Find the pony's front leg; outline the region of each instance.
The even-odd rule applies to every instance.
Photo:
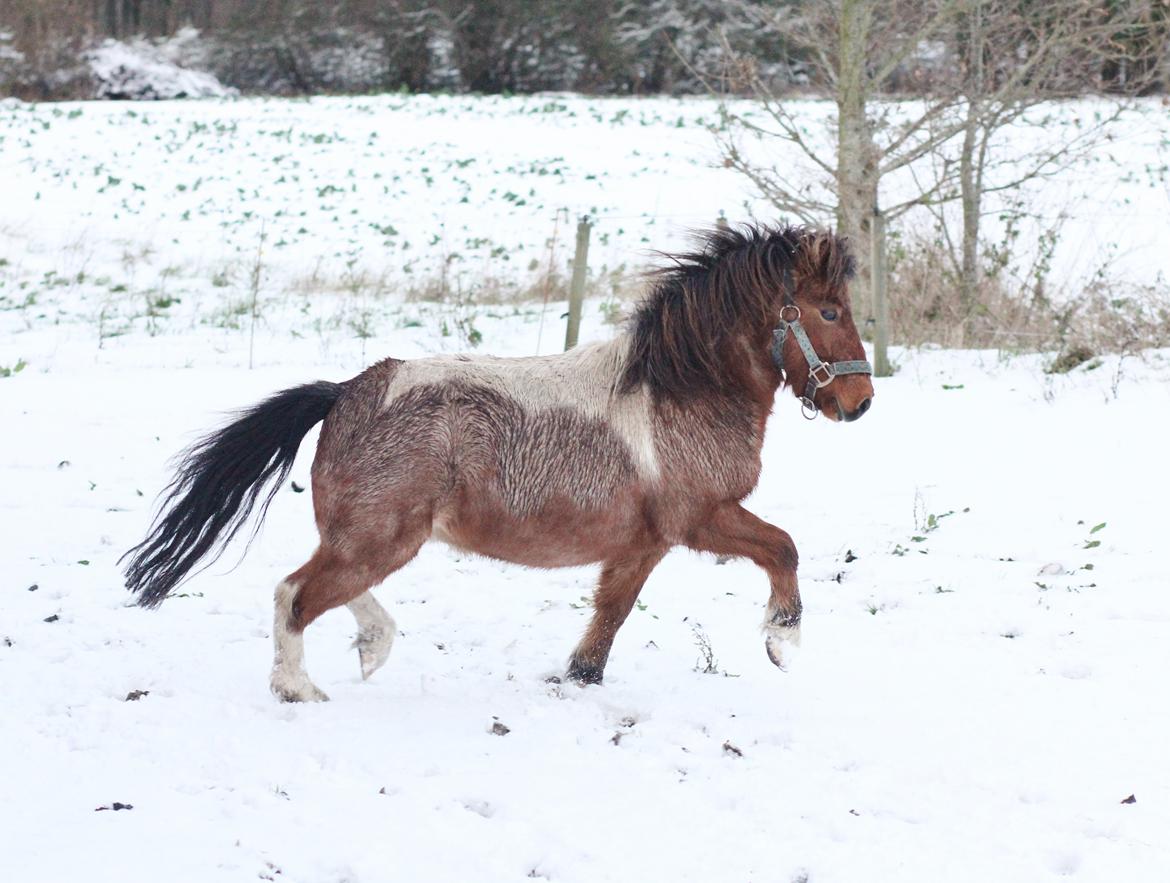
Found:
[[[587,631],[570,658],[567,677],[582,684],[602,684],[605,668],[616,633],[631,612],[640,591],[650,573],[667,551],[667,545],[647,549],[632,550],[623,557],[605,562],[594,597],[594,614]]]
[[[763,626],[766,638],[765,645],[769,659],[782,670],[785,664],[786,645],[800,646],[802,608],[797,577],[798,553],[789,534],[757,517],[736,503],[725,503],[716,509],[705,524],[694,529],[688,537],[687,546],[695,550],[750,559],[767,572],[771,582],[771,593]]]
[[[770,660],[781,670],[785,670],[786,655],[790,655],[790,647],[800,647],[802,606],[794,567],[791,576],[779,582],[773,578],[771,595],[762,628],[765,634],[765,647]]]

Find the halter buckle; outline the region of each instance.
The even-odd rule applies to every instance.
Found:
[[[815,366],[810,367],[810,377],[818,389],[825,387],[834,379],[835,374],[831,365],[823,362]]]
[[[780,317],[781,321],[787,324],[791,324],[799,320],[801,316],[800,308],[794,304],[785,304],[780,311]],[[786,310],[791,310],[795,311],[795,316],[792,318],[786,318]]]

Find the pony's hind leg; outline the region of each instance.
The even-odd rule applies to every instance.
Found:
[[[362,600],[367,591],[410,561],[430,534],[430,520],[419,518],[388,532],[372,531],[360,541],[350,536],[344,553],[323,543],[307,564],[281,582],[276,591],[274,626],[275,659],[270,682],[273,692],[284,701],[323,701],[329,697],[311,682],[304,668],[303,635],[305,628],[324,612],[344,604],[357,603],[350,607],[359,623],[359,653],[366,678],[386,660],[396,629],[392,619],[371,596]],[[362,644],[363,634],[372,638],[365,648]]]
[[[352,646],[358,650],[363,680],[367,679],[385,663],[389,656],[393,645],[397,630],[395,621],[377,600],[368,590],[347,603],[347,607],[353,615],[358,625],[358,634]]]
[[[298,576],[309,567],[308,563],[299,571],[281,581],[276,587],[274,601],[274,661],[270,681],[271,691],[283,701],[325,701],[329,697],[311,682],[304,666],[304,650],[303,629],[292,628],[291,624],[294,620],[293,607],[301,586]]]
[[[569,678],[582,684],[600,684],[616,633],[629,615],[648,576],[667,551],[667,546],[656,546],[651,548],[634,551],[622,558],[605,562],[594,597],[594,613],[588,629],[571,656],[567,674]]]
[[[694,550],[748,558],[767,572],[771,582],[771,594],[763,627],[766,636],[765,647],[770,660],[779,668],[784,669],[787,646],[800,646],[802,607],[797,578],[798,554],[790,534],[766,522],[734,503],[728,503],[718,508],[704,525],[695,529],[687,540],[687,545]]]

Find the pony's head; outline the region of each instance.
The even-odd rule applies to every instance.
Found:
[[[772,353],[788,387],[812,412],[819,411],[832,420],[853,421],[867,412],[874,394],[869,365],[854,321],[849,294],[849,284],[855,273],[855,263],[846,241],[830,233],[792,228],[769,235],[790,249],[791,259],[779,266],[780,292],[773,305],[776,310],[777,330]]]
[[[651,291],[633,318],[630,353],[622,381],[626,391],[644,383],[656,394],[683,400],[711,389],[786,384],[814,415],[818,411],[835,420],[854,421],[868,410],[873,392],[864,350],[852,315],[848,287],[854,273],[854,262],[846,241],[830,233],[801,227],[773,228],[749,225],[703,232],[700,248],[685,254],[666,255],[672,264],[654,272]]]

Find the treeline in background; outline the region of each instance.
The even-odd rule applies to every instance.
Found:
[[[824,57],[837,51],[835,34],[827,32],[822,40],[793,39],[830,6],[848,7],[850,0],[731,0],[473,0],[39,0],[1,0],[0,5],[0,94],[30,99],[170,96],[104,93],[95,80],[93,53],[115,40],[179,68],[208,72],[225,86],[244,93],[290,95],[385,92],[394,90],[520,93],[555,90],[602,94],[674,94],[747,91],[745,79],[728,73],[744,58],[752,59],[751,80],[776,92],[832,91],[824,76]],[[1075,3],[1021,0],[996,6],[1033,21],[1047,9],[1052,16],[1080,15],[1107,29],[1116,20],[1107,53],[1071,58],[1060,90],[1067,95],[1070,76],[1081,93],[1127,91],[1136,80],[1144,92],[1164,92],[1170,79],[1170,0],[1147,0],[1139,5],[1141,27],[1135,27],[1133,0],[1087,0]],[[961,60],[963,35],[956,32],[953,46],[933,33],[883,73],[882,89],[892,95],[927,92],[932,79]],[[911,23],[937,11],[938,1],[882,3],[881,15]]]

